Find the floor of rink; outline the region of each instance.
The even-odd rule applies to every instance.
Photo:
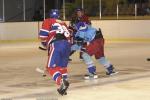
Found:
[[[47,52],[38,49],[39,42],[22,42],[18,43],[14,42],[1,42],[0,45],[0,100],[150,100],[150,62],[146,61],[147,58],[150,57],[150,43],[107,43],[105,46],[105,53],[107,57],[114,65],[116,69],[119,73],[117,75],[109,77],[105,75],[105,70],[102,65],[95,61],[99,78],[95,80],[84,80],[83,77],[86,72],[86,67],[84,63],[78,59],[79,53],[75,53],[72,57],[73,61],[69,63],[69,76],[70,86],[68,91],[68,95],[63,97],[57,94],[56,89],[54,82],[49,79],[49,77],[44,77],[39,73],[34,70],[38,67],[42,68],[45,66],[47,58]]]

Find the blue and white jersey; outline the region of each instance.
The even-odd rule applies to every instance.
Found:
[[[87,25],[87,28],[82,30],[82,27],[80,31],[80,28],[75,35],[75,37],[80,37],[81,38],[86,42],[91,42],[95,37],[96,33],[96,29],[92,27],[89,25]]]

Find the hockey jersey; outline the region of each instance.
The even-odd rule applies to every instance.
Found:
[[[42,40],[40,41],[45,43],[45,46],[50,43],[55,39],[56,39],[56,35],[57,37],[59,33],[60,34],[59,37],[61,35],[65,37],[67,39],[69,39],[70,35],[70,33],[69,32],[66,24],[60,20],[55,19],[51,18],[49,18],[45,20],[44,21],[42,25],[42,28],[40,29],[39,38]]]
[[[97,30],[89,25],[87,25],[87,29],[85,30],[78,30],[76,34],[75,33],[75,37],[77,37],[82,38],[85,42],[89,42],[93,40],[95,38],[96,34],[96,32]]]

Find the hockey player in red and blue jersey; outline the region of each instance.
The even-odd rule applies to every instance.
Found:
[[[50,18],[44,20],[43,25],[42,23],[42,28],[40,30],[39,37],[41,40],[42,45],[46,47],[48,51],[48,55],[47,70],[50,75],[59,87],[57,90],[59,94],[64,95],[65,95],[68,93],[66,92],[69,85],[69,83],[67,79],[67,68],[70,51],[70,42],[69,44],[70,33],[68,29],[66,24],[60,20],[59,19],[59,11],[56,9],[52,9],[50,13]]]

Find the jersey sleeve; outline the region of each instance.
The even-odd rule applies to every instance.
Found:
[[[41,40],[45,40],[48,36],[50,29],[51,24],[50,26],[51,22],[50,23],[49,19],[45,19],[47,20],[44,20],[42,24],[42,28],[41,28],[39,33],[39,37]]]

